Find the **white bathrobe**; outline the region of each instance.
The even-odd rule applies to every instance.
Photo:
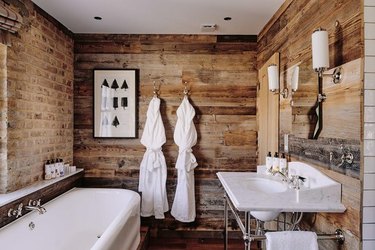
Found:
[[[179,147],[179,152],[175,167],[177,168],[178,173],[177,186],[171,212],[172,216],[174,216],[176,220],[183,222],[194,222],[196,214],[195,205],[194,168],[198,165],[191,149],[197,142],[197,133],[193,121],[195,115],[195,111],[193,107],[189,102],[187,96],[185,96],[181,104],[177,110],[177,122],[174,133],[174,141]]]
[[[169,210],[167,198],[166,188],[167,168],[165,158],[162,151],[162,146],[166,141],[165,131],[161,117],[160,110],[160,98],[154,97],[151,101],[148,108],[146,121],[144,130],[142,135],[141,142],[147,149],[144,155],[140,166],[139,187],[139,191],[142,192],[141,215],[145,217],[154,215],[158,219],[164,219],[164,212]]]

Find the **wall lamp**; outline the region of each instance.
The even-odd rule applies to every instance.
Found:
[[[288,98],[289,94],[289,92],[288,88],[285,88],[279,92],[279,74],[278,65],[274,64],[271,64],[268,68],[268,76],[269,90],[275,94],[280,94],[284,99]],[[299,68],[300,67],[296,66],[292,74],[291,85],[291,94],[292,94],[297,91],[298,87]]]
[[[312,62],[314,71],[318,74],[318,93],[317,100],[315,106],[315,111],[317,118],[313,134],[311,138],[313,139],[317,139],[323,127],[323,101],[327,98],[323,91],[323,77],[330,76],[334,84],[337,84],[341,82],[342,76],[341,68],[336,68],[332,74],[323,74],[329,67],[329,52],[328,33],[325,29],[319,28],[313,32],[312,37]]]
[[[268,78],[269,90],[275,94],[280,94],[283,98],[287,98],[288,96],[288,90],[289,89],[285,88],[280,92],[279,91],[279,72],[278,65],[274,64],[272,64],[268,66]]]
[[[326,98],[325,94],[322,93],[322,78],[328,76],[332,78],[332,83],[336,84],[340,83],[342,78],[342,71],[341,67],[335,69],[332,74],[323,74],[329,67],[329,52],[328,33],[325,29],[319,28],[313,32],[312,37],[312,62],[314,71],[318,73],[319,96],[318,97],[319,101],[324,101]]]

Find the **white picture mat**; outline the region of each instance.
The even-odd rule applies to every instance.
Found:
[[[123,138],[136,138],[136,115],[137,109],[136,98],[137,70],[94,70],[94,137]],[[103,100],[102,93],[103,88],[102,85],[105,79],[107,80],[109,87],[109,97],[111,106],[111,110],[102,110],[102,104]],[[121,106],[121,98],[126,96],[128,105],[125,109]],[[118,106],[115,110],[113,106],[113,97],[118,97]],[[112,125],[113,119],[117,116],[120,124],[116,127]],[[119,87],[116,90],[111,88],[112,84],[115,78]],[[109,124],[103,127],[103,116],[107,116]],[[121,88],[121,87],[125,79],[129,88],[126,90]]]

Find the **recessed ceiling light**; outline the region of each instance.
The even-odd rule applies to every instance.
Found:
[[[102,20],[102,17],[98,16],[95,16],[94,19],[97,20]]]
[[[232,18],[228,16],[226,17],[224,17],[225,22],[226,21],[228,21],[232,20]]]

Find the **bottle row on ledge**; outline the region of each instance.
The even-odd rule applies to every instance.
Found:
[[[267,156],[266,157],[266,168],[268,173],[275,172],[280,172],[284,174],[287,174],[288,172],[288,163],[284,153],[283,152],[280,158],[278,152],[275,152],[274,156],[272,158],[271,152],[268,152]]]
[[[76,166],[71,166],[67,163],[65,164],[63,160],[64,159],[58,159],[54,160],[47,160],[46,164],[45,162],[44,173],[45,173],[44,178],[46,180],[62,177],[66,174],[72,173],[76,171]]]

